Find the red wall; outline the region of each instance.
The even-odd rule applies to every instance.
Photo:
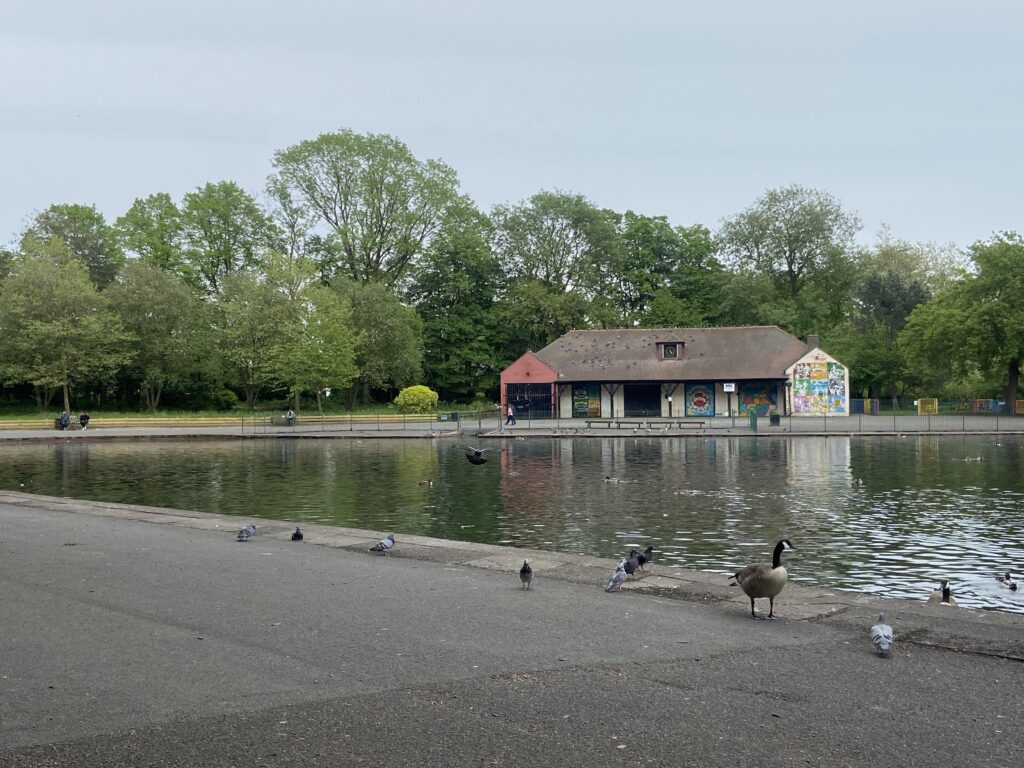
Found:
[[[558,378],[557,373],[532,352],[526,352],[500,374],[500,393],[503,412],[506,404],[506,383],[527,384],[554,384]]]

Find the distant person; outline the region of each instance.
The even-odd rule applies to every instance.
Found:
[[[79,417],[79,422],[83,430],[87,429],[87,426],[91,418],[87,412],[82,412]]]
[[[68,413],[64,410],[58,420],[58,426],[61,431],[65,431],[69,428],[70,420]]]
[[[294,425],[295,419],[295,414],[293,410],[289,409],[285,415],[286,425],[290,426]]]
[[[510,402],[507,406],[507,415],[505,425],[515,425],[516,421],[514,409],[513,405]]]

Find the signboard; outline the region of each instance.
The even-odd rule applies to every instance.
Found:
[[[723,392],[736,392],[736,387],[735,383],[723,383]]]

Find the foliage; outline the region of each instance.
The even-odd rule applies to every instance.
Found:
[[[325,134],[275,153],[273,164],[275,171],[267,185],[289,220],[299,224],[314,221],[327,231],[327,244],[317,250],[323,261],[320,272],[329,279],[338,276],[361,282],[380,282],[388,286],[397,286],[440,228],[450,207],[461,202],[456,171],[438,160],[418,161],[401,141],[383,134],[358,134],[348,129]]]
[[[40,241],[56,238],[62,240],[69,252],[88,268],[90,279],[99,288],[104,288],[113,280],[124,260],[115,232],[107,223],[103,215],[93,206],[70,204],[55,204],[36,215],[25,235]]]
[[[432,413],[436,411],[439,399],[438,393],[423,385],[417,385],[402,389],[394,401],[399,411],[403,413]]]
[[[163,270],[185,274],[185,265],[182,258],[182,214],[167,193],[157,193],[144,198],[136,199],[127,212],[116,221],[115,228],[121,247],[140,261]]]
[[[213,352],[209,331],[213,324],[210,310],[179,277],[147,263],[137,261],[126,264],[117,280],[106,292],[113,309],[120,317],[123,325],[133,336],[131,347],[133,366],[138,370],[147,408],[152,412],[158,408],[164,387],[184,382],[190,374],[202,370]]]
[[[5,281],[0,296],[0,335],[5,341],[0,347],[0,374],[7,383],[27,382],[43,390],[62,389],[65,410],[71,410],[71,392],[75,384],[91,379],[102,379],[110,376],[130,359],[125,347],[130,338],[116,315],[110,311],[107,301],[91,281],[87,267],[68,252],[62,241],[54,239],[49,247],[57,253],[21,257],[15,264],[13,272]]]
[[[209,183],[184,196],[181,215],[183,274],[193,285],[211,295],[219,294],[226,274],[255,267],[273,239],[273,227],[271,221],[249,194],[233,182],[224,181],[217,183]]]

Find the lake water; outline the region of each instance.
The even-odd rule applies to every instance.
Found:
[[[995,572],[1024,570],[1024,439],[1020,436],[924,436],[904,437],[528,438],[484,443],[495,448],[487,465],[472,466],[452,440],[409,439],[86,442],[0,445],[0,488],[60,496],[161,506],[243,516],[317,522],[438,537],[620,558],[633,546],[655,545],[657,563],[729,574],[748,562],[768,560],[776,539],[789,537],[798,549],[785,561],[795,582],[923,600],[941,577],[949,580],[960,604],[1024,613],[1024,578],[1019,592],[1006,591],[995,581]]]

